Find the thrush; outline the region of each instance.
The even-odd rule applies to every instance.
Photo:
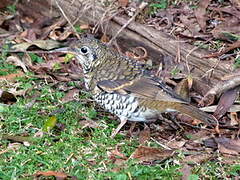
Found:
[[[112,135],[113,138],[127,121],[140,122],[149,122],[157,120],[161,113],[168,112],[177,111],[199,120],[211,126],[216,124],[216,120],[210,115],[200,110],[179,96],[161,80],[144,69],[142,64],[140,64],[135,60],[120,54],[114,50],[103,44],[99,40],[88,37],[82,37],[79,41],[68,47],[57,50],[66,53],[74,54],[81,65],[83,69],[85,85],[87,89],[92,95],[95,101],[108,111],[118,116],[121,122]]]

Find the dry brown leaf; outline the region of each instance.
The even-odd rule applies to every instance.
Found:
[[[148,140],[149,142],[150,136],[150,128],[145,124],[144,130],[141,131],[139,135],[139,143],[141,144],[145,144]]]
[[[61,29],[61,27],[57,27],[52,31],[50,32],[49,37],[54,40],[58,40],[61,41],[66,39],[75,32],[72,31],[69,31],[69,30],[62,32],[58,29]]]
[[[231,121],[230,119],[230,125],[233,126],[238,125],[240,121],[239,120],[238,116],[236,112],[232,112],[230,113],[230,117]],[[239,110],[240,112],[240,109]]]
[[[86,30],[90,29],[90,25],[88,24],[84,24],[80,25],[80,27],[81,30]]]
[[[212,156],[213,155],[209,154],[202,152],[203,153],[199,153],[187,156],[182,160],[182,162],[187,163],[202,163],[208,161]]]
[[[220,119],[225,113],[229,111],[230,107],[231,107],[238,96],[239,88],[233,88],[235,89],[231,89],[225,92],[224,93],[221,97],[218,103],[217,109],[215,111],[213,115],[218,119]]]
[[[206,10],[206,9],[211,1],[212,0],[203,0],[199,1],[199,3],[198,7],[195,11],[195,15],[197,19],[198,23],[200,26],[203,32],[207,31],[206,30],[206,24],[207,18],[206,13],[207,15]]]
[[[226,154],[234,155],[238,155],[238,152],[234,150],[226,148],[224,145],[221,144],[220,143],[218,148],[221,153]]]
[[[92,120],[82,120],[84,121],[80,121],[80,123],[79,123],[82,129],[87,128],[98,128],[99,126],[100,125],[96,122]]]
[[[127,160],[128,159],[124,154],[119,151],[119,146],[117,145],[114,150],[112,150],[109,154],[109,158],[112,159],[117,159],[122,158],[120,159]]]
[[[0,80],[14,81],[16,77],[20,77],[24,76],[24,73],[21,71],[16,72],[18,73],[9,74],[4,76],[0,76]]]
[[[185,145],[186,141],[184,140],[176,141],[178,140],[174,140],[170,141],[168,144],[167,142],[167,146],[173,149],[179,149],[183,147]]]
[[[51,171],[47,171],[43,172],[44,171],[39,171],[35,174],[33,175],[37,177],[42,176],[46,176],[44,177],[52,176],[56,177],[58,179],[62,179],[63,180],[67,178],[68,176],[68,175],[62,172]]]
[[[158,148],[155,148],[143,146],[139,146],[132,154],[130,157],[130,159],[137,159],[141,162],[149,162],[157,160],[162,160],[169,157],[173,156],[174,152],[175,151],[169,150],[162,150]]]
[[[229,24],[222,24],[224,25],[220,25],[213,29],[211,32],[214,38],[217,39],[229,41],[231,41],[233,37],[231,36],[235,35],[238,35],[239,37],[240,32],[238,23],[237,25],[233,24],[227,25]]]
[[[227,154],[236,155],[240,153],[240,139],[232,139],[224,137],[219,137],[221,138],[210,138],[204,141],[204,145],[208,147],[215,148],[219,148],[219,151],[224,154]]]
[[[77,98],[75,97],[79,94],[80,90],[76,88],[69,90],[66,94],[62,99],[61,101],[64,103],[65,103],[76,100]]]
[[[240,7],[240,1],[238,0],[230,0],[233,5],[237,7]]]
[[[215,138],[216,142],[218,143],[220,152],[229,154],[233,154],[237,153],[236,154],[240,153],[240,139],[231,139],[222,137],[220,138]],[[233,152],[234,150],[235,152]]]
[[[29,66],[29,68],[33,71],[37,73],[41,73],[41,74],[45,72],[51,72],[51,71],[55,69],[53,68],[57,65],[60,65],[65,62],[65,61],[64,57],[58,57],[53,60],[42,63],[35,65]],[[56,76],[57,76],[57,74],[53,74]]]
[[[12,4],[12,1],[10,0],[3,0],[5,1],[1,1],[0,5],[0,9],[7,7],[7,6]]]
[[[128,5],[129,1],[130,0],[118,0],[119,5],[122,7],[126,7]]]
[[[217,105],[212,105],[214,106],[209,106],[201,108],[199,108],[203,111],[208,112],[213,112],[217,109]],[[228,111],[229,112],[240,112],[240,105],[235,104],[237,105],[232,105]]]
[[[109,159],[111,159],[113,162],[117,167],[114,168],[110,171],[116,172],[120,171],[124,166],[126,161],[127,161],[128,158],[122,153],[119,151],[119,147],[120,146],[116,145],[115,149],[108,153]]]
[[[189,100],[190,87],[189,84],[190,86],[188,79],[184,79],[176,86],[175,87],[175,92],[185,99],[188,100]]]
[[[179,17],[181,22],[182,22],[187,29],[185,31],[181,32],[181,35],[187,37],[194,38],[198,38],[202,36],[206,36],[207,35],[203,35],[198,32],[201,30],[201,29],[199,25],[195,20],[190,17],[186,16],[182,14]]]
[[[36,31],[38,30],[34,29],[28,29],[24,31],[20,34],[20,36],[21,38],[19,39],[25,39],[33,41],[37,39],[37,36]]]
[[[30,46],[34,45],[42,49],[49,50],[54,49],[52,48],[56,48],[60,46],[60,43],[56,41],[52,40],[36,40],[34,41],[21,43],[19,44],[13,45],[10,50],[21,51],[26,51]]]
[[[102,43],[108,43],[110,39],[109,38],[107,35],[103,34],[103,35],[100,40],[101,40]]]

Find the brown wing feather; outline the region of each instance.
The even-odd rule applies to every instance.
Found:
[[[101,81],[97,83],[98,87],[105,91],[109,92],[113,92],[120,93],[120,94],[125,93],[123,94],[129,93],[140,98],[146,99],[144,98],[155,100],[172,102],[176,102],[187,103],[182,98],[171,90],[166,91],[165,89],[161,88],[159,82],[156,81],[150,78],[142,77],[139,78],[131,81],[125,80],[107,80]]]

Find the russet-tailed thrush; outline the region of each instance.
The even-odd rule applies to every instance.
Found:
[[[74,54],[81,65],[83,69],[85,85],[87,89],[92,95],[95,101],[108,111],[116,115],[120,118],[121,122],[112,135],[112,137],[116,135],[122,127],[127,121],[142,122],[156,121],[161,113],[175,111],[182,113],[206,123],[211,126],[217,123],[215,119],[210,115],[200,110],[183,99],[167,86],[158,78],[153,75],[151,75],[135,60],[125,56],[121,55],[95,39],[90,37],[84,37],[76,43],[66,48],[62,48],[56,51]]]

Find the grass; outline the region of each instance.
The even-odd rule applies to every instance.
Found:
[[[0,121],[0,134],[6,135],[31,137],[33,140],[30,145],[9,140],[3,139],[0,142],[0,179],[8,180],[21,179],[33,179],[32,175],[39,171],[59,171],[64,172],[79,179],[115,179],[119,180],[136,179],[179,179],[182,174],[179,170],[183,167],[179,162],[184,159],[184,155],[178,155],[173,158],[158,163],[154,165],[148,165],[140,164],[134,160],[129,160],[117,171],[112,170],[117,167],[108,156],[108,152],[114,150],[117,145],[121,148],[121,152],[128,157],[132,154],[139,145],[138,137],[128,138],[119,134],[113,139],[109,138],[113,129],[117,126],[118,122],[114,120],[106,113],[101,113],[97,112],[94,103],[90,103],[89,98],[90,94],[83,92],[80,93],[80,101],[74,101],[63,104],[60,100],[64,97],[65,92],[59,91],[55,84],[51,84],[47,83],[43,80],[33,77],[31,72],[24,77],[18,78],[15,83],[19,83],[18,90],[32,89],[23,97],[17,97],[18,101],[14,104],[10,106],[1,106]],[[196,179],[203,176],[212,179],[217,179],[224,169],[225,175],[237,176],[239,172],[239,165],[225,166],[222,169],[222,164],[209,161],[200,166],[199,164],[195,165],[191,179]],[[42,131],[46,121],[52,116],[56,117],[57,125],[41,137],[35,137],[38,133]],[[80,122],[86,119],[90,119],[99,123],[99,128],[82,128]],[[150,141],[149,146],[160,147],[155,141]],[[74,82],[63,84],[67,87],[74,86]],[[30,108],[26,105],[31,103],[34,99],[36,101]],[[11,85],[5,82],[1,82],[2,87]],[[62,125],[62,127],[57,126]]]

